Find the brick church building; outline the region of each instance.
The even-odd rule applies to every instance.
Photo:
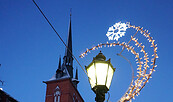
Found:
[[[78,78],[78,71],[76,70],[75,78],[73,75],[73,64],[72,47],[72,40],[71,23],[71,14],[70,16],[69,32],[68,35],[67,44],[65,44],[69,47],[65,49],[65,54],[63,58],[63,62],[61,65],[61,58],[59,58],[59,63],[57,71],[56,69],[56,74],[49,80],[48,81],[44,81],[44,84],[45,82],[47,86],[46,91],[46,97],[45,102],[84,102],[84,101],[77,89],[77,84],[79,83]]]

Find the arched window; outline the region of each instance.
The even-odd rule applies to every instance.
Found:
[[[60,102],[60,97],[61,93],[60,92],[60,88],[58,86],[55,88],[54,95],[54,102]]]

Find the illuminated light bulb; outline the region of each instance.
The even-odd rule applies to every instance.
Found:
[[[156,58],[160,58],[157,56],[156,54]]]
[[[143,78],[143,80],[148,80],[145,78]]]
[[[135,99],[134,95],[133,98],[134,99]]]
[[[154,68],[153,71],[156,71]]]
[[[152,40],[152,44],[154,44],[155,40]]]
[[[155,56],[155,54],[154,54],[151,56]]]
[[[136,55],[136,58],[140,57],[138,56],[140,55]]]
[[[131,83],[131,85],[129,89],[128,93],[125,94],[130,97],[130,99],[134,97],[136,93],[138,96],[139,94],[137,93],[138,89],[140,91],[142,86],[144,86],[148,80],[150,78],[148,78],[150,74],[151,77],[152,72],[156,70],[153,69],[152,71],[150,68],[149,75],[147,76],[146,74],[147,68],[149,68],[148,64],[147,64],[149,61],[148,55],[144,49],[145,46],[143,44],[143,47],[141,42],[139,45],[138,39],[136,40],[135,38],[135,41],[138,47],[141,47],[140,52],[143,52],[144,56],[141,58],[140,59],[139,57],[139,53],[135,52],[134,48],[135,47],[131,46],[128,45],[124,42],[120,44],[118,43],[120,42],[114,43],[116,42],[112,43],[108,43],[107,41],[107,44],[101,44],[92,48],[92,49],[87,50],[86,52],[90,52],[90,50],[94,50],[95,48],[97,49],[103,46],[108,47],[114,46],[117,45],[125,47],[128,51],[130,50],[133,55],[134,53],[137,62],[135,63],[140,63],[140,65],[138,65],[137,69],[139,74],[137,74],[137,76],[135,78],[137,81]],[[151,62],[154,62],[157,57],[158,59],[158,55],[156,54],[157,50],[157,45],[158,44],[154,45],[154,42],[149,35],[145,33],[144,35],[150,38],[146,39],[152,42],[151,43],[154,47],[154,54],[151,56],[154,56],[154,59],[151,59]],[[151,65],[153,65],[153,68],[158,66],[154,64],[156,63],[152,63]],[[135,94],[130,95],[133,97],[131,97],[129,96],[130,92],[133,93],[131,92],[135,93]],[[124,96],[120,99],[124,99],[126,97]],[[146,60],[143,62],[144,61],[139,61],[143,59],[142,58],[144,58],[143,60]],[[131,35],[132,40],[134,40],[134,37],[133,39]],[[139,78],[141,80],[138,80]],[[144,76],[146,76],[148,77],[146,77]],[[136,79],[137,77],[138,79]],[[143,82],[144,81],[146,82]]]
[[[143,48],[145,48],[144,44],[142,47]]]
[[[136,72],[140,74],[142,72],[138,71]]]
[[[126,99],[129,99],[131,97],[127,96]]]
[[[141,70],[140,66],[139,68],[138,66],[137,70]]]
[[[141,34],[144,32],[140,31]]]
[[[151,66],[155,64],[153,63],[149,65],[151,65]]]
[[[110,44],[110,47],[112,47],[112,44]]]
[[[136,65],[140,67],[143,65],[139,64],[141,65]],[[140,61],[139,63],[141,63]]]

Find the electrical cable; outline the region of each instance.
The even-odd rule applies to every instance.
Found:
[[[82,69],[85,73],[88,77],[88,74],[87,73],[77,59],[72,53],[70,50],[61,37],[55,29],[48,19],[42,11],[34,0],[32,0],[33,2],[41,13],[44,17],[48,23],[57,35],[60,39],[61,41],[65,46],[69,52],[70,52],[73,57],[77,62]]]

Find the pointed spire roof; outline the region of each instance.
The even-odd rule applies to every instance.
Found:
[[[71,54],[72,53],[72,31],[71,31],[71,12],[70,12],[69,34],[68,34],[68,39],[67,39],[67,47],[68,47],[68,49],[66,48],[66,50],[65,50],[65,56],[67,56],[67,57],[72,57],[72,54]],[[68,50],[68,49],[70,49]],[[70,50],[70,51],[69,50]]]
[[[77,89],[77,84],[79,83],[78,78],[78,69],[76,67],[76,73],[75,78],[72,79],[74,85]]]
[[[58,69],[61,70],[62,70],[61,65],[61,55],[59,58],[59,62]]]
[[[78,79],[78,69],[76,67],[76,72],[75,79],[79,80]]]
[[[60,78],[61,77],[63,73],[61,65],[61,55],[59,58],[59,62],[58,69],[56,71],[56,78]]]
[[[73,78],[73,63],[72,48],[72,38],[71,23],[71,12],[70,14],[70,21],[69,28],[69,32],[67,40],[67,46],[65,50],[65,55],[63,59],[63,66],[64,64],[63,68],[67,68],[68,72],[69,73],[71,78]]]

